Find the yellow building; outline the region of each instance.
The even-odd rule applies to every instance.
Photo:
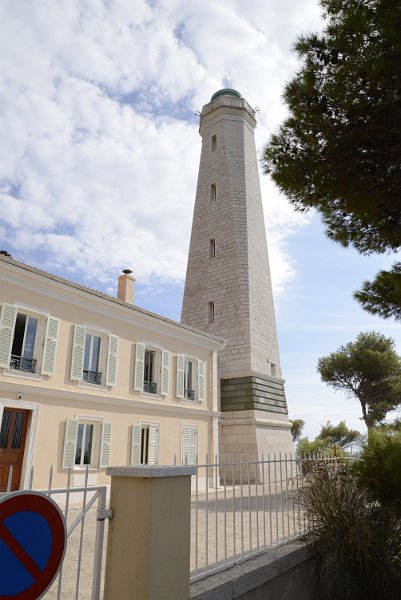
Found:
[[[222,339],[133,306],[134,279],[128,270],[119,279],[117,299],[15,261],[7,256],[0,255],[0,489],[5,490],[10,465],[13,465],[13,489],[26,488],[34,465],[34,487],[46,487],[50,464],[54,466],[54,486],[64,486],[68,467],[72,468],[72,485],[82,485],[84,469],[89,465],[89,484],[107,484],[105,469],[108,465],[153,464],[172,464],[175,455],[178,464],[194,464],[198,455],[200,462],[218,452],[217,350],[222,347]]]

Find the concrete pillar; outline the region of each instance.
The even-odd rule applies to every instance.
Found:
[[[195,467],[149,466],[136,466],[132,467],[109,467],[106,473],[111,476],[111,486],[110,505],[114,515],[109,524],[106,563],[104,600],[189,600],[191,481],[191,475],[195,474]]]

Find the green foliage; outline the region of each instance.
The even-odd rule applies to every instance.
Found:
[[[319,359],[317,368],[322,380],[335,389],[345,391],[350,397],[355,396],[361,404],[363,418],[368,429],[370,429],[383,421],[387,413],[401,403],[401,360],[394,350],[394,341],[376,332],[360,333],[355,341],[347,344],[328,356]]]
[[[383,598],[390,600],[398,599],[401,582],[401,530],[399,520],[394,513],[381,510],[371,503],[365,489],[359,486],[358,482],[351,469],[344,463],[317,462],[312,465],[305,479],[305,483],[300,492],[300,500],[311,528],[310,536],[318,540],[321,553],[321,564],[320,575],[322,587],[320,596],[326,600],[376,600]]]
[[[291,420],[290,418],[291,428],[291,432],[294,443],[295,442],[299,439],[302,433],[303,428],[305,424],[304,420],[300,419],[295,419]]]
[[[297,445],[297,452],[302,456],[316,454],[320,454],[328,451],[328,447],[327,443],[323,440],[315,437],[315,440],[311,440],[310,441],[308,437],[304,437],[299,439]]]
[[[401,247],[401,171],[398,164],[401,151],[401,54],[401,6],[399,0],[321,0],[326,23],[323,33],[302,35],[295,44],[295,50],[301,62],[301,69],[285,88],[284,97],[290,114],[266,146],[264,156],[264,167],[297,209],[303,211],[313,207],[321,213],[329,237],[345,246],[352,244],[361,253],[383,252]]]
[[[358,300],[367,311],[385,318],[393,318],[397,320],[401,320],[401,263],[397,262],[390,271],[380,271],[377,275],[373,282],[365,281],[360,291],[354,293],[354,298]]]
[[[345,421],[341,421],[338,425],[331,424],[329,420],[326,424],[321,427],[321,432],[317,437],[329,446],[337,446],[341,448],[345,448],[359,444],[362,436],[359,431],[350,429],[346,425]]]
[[[345,454],[344,449],[353,445],[357,445],[361,443],[362,437],[359,431],[350,429],[346,425],[345,421],[341,421],[338,425],[332,424],[329,420],[326,425],[322,425],[319,435],[312,441],[308,437],[298,438],[297,451],[301,456],[326,454],[341,456]]]
[[[304,211],[314,208],[321,214],[328,237],[346,247],[352,245],[361,253],[396,251],[401,247],[401,68],[401,4],[399,0],[320,0],[326,25],[322,33],[302,35],[293,46],[301,63],[301,69],[286,86],[284,96],[289,115],[265,147],[263,160],[265,173],[270,173],[275,182],[297,210]],[[354,295],[366,310],[382,316],[401,318],[400,266],[396,264],[389,273],[381,272],[373,282],[368,282]]]
[[[364,447],[361,455],[361,459],[355,466],[355,471],[359,479],[360,485],[366,489],[371,499],[379,501],[382,506],[392,505],[397,506],[401,513],[401,429],[386,427],[379,430],[370,432],[367,443]]]

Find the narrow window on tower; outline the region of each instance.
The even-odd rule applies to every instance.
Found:
[[[209,242],[209,257],[211,258],[215,258],[216,254],[216,248],[215,239],[210,239]]]
[[[217,149],[217,136],[215,135],[213,135],[211,139],[211,150],[214,151]]]
[[[277,376],[277,365],[275,363],[271,363],[271,375],[273,376]]]
[[[209,302],[209,323],[214,323],[215,310],[214,309],[214,302]]]
[[[217,194],[216,189],[216,184],[211,184],[210,193],[211,197],[211,201],[216,201]]]

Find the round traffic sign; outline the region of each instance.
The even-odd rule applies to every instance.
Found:
[[[59,570],[64,556],[66,545],[66,529],[65,520],[57,504],[51,499],[40,492],[26,491],[20,491],[0,498],[0,600],[37,600],[47,591],[53,582]]]

